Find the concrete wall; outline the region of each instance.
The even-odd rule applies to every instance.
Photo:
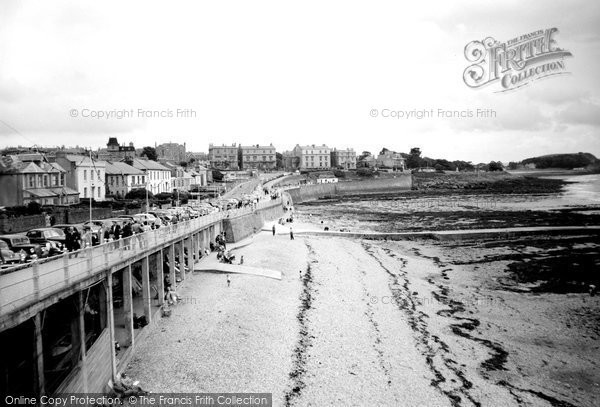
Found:
[[[279,204],[272,207],[261,209],[249,214],[233,218],[228,218],[223,220],[223,229],[226,233],[228,243],[239,241],[261,230],[265,222],[277,219],[284,215],[283,206]]]
[[[0,233],[18,233],[25,232],[34,228],[46,227],[45,219],[44,215],[29,215],[27,216],[0,218]],[[55,224],[66,224],[83,223],[89,221],[89,208],[71,208],[69,209],[59,209],[50,214],[55,217]],[[113,211],[109,208],[93,208],[92,213],[93,219],[105,219],[126,214],[134,214],[143,212],[142,208],[129,209],[127,210]]]
[[[410,190],[412,187],[412,174],[399,174],[395,178],[373,179],[358,181],[342,182],[330,184],[307,185],[292,189],[287,190],[291,197],[294,203],[300,203],[315,200],[321,197],[340,195],[379,193],[394,192]]]

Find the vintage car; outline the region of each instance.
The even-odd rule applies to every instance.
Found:
[[[25,261],[26,256],[24,252],[19,253],[13,252],[5,241],[0,240],[0,265],[4,265],[11,264],[20,263]]]
[[[31,243],[28,237],[22,234],[9,234],[5,235],[0,235],[0,240],[6,243],[11,251],[20,254],[18,255],[24,254],[25,258],[25,261],[28,261],[49,256],[48,255],[48,251],[39,244]]]
[[[63,231],[57,228],[47,227],[49,228],[40,228],[29,230],[26,235],[32,243],[37,243],[46,246],[49,256],[61,255],[65,250],[65,245],[66,237]]]

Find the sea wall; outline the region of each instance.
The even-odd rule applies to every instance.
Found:
[[[380,193],[406,191],[412,188],[412,174],[401,174],[393,178],[372,179],[357,181],[340,182],[336,183],[307,185],[287,190],[292,199],[293,203],[300,203],[318,199],[323,197],[342,195]]]
[[[248,237],[257,232],[260,231],[266,221],[270,221],[281,217],[284,213],[282,201],[280,199],[273,201],[273,205],[268,205],[262,208],[249,212],[223,219],[223,229],[226,233],[226,238],[228,243],[236,242]]]

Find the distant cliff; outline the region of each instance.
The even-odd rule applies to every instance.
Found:
[[[556,168],[565,169],[582,168],[599,167],[600,162],[592,153],[581,153],[567,154],[556,154],[540,156],[538,157],[528,158],[522,161],[523,165],[534,164],[537,169]]]

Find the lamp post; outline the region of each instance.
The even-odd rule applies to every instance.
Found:
[[[94,183],[93,180],[93,168],[92,155],[91,146],[90,148],[89,156],[90,160],[90,183],[91,181],[90,188],[89,211],[90,230],[91,232],[92,224],[93,212],[92,208],[93,190]]]
[[[146,179],[145,187],[146,197],[146,211],[144,212],[148,213],[149,209],[149,202],[148,191],[149,181],[147,176]]]

